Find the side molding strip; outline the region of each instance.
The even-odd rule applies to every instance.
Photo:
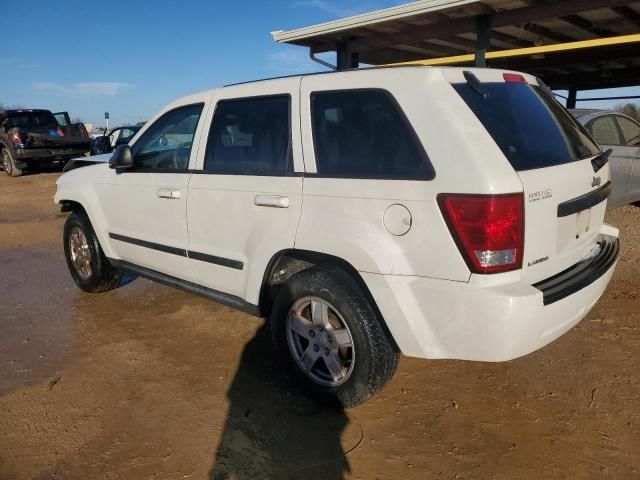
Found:
[[[189,251],[187,253],[189,258],[196,260],[219,265],[234,269],[241,270],[243,269],[243,262],[239,261],[216,256],[201,253],[197,252]]]
[[[242,270],[244,266],[243,262],[231,259],[201,253],[164,245],[134,238],[114,233],[109,233],[109,238],[119,241],[171,254],[194,259],[195,260],[218,265],[238,270]]]
[[[187,257],[187,252],[186,250],[146,241],[114,233],[109,233],[109,237],[112,239],[127,243],[171,254],[180,256]]]

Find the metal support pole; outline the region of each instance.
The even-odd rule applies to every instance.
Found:
[[[328,68],[332,70],[337,70],[337,67],[315,56],[315,53],[313,47],[310,47],[309,52],[309,56],[311,60]]]
[[[476,38],[475,61],[475,67],[486,68],[486,53],[490,45],[491,22],[492,20],[491,15],[481,15],[476,17]]]
[[[575,88],[570,88],[568,92],[568,96],[566,106],[569,109],[574,109],[576,108],[577,96],[577,89]]]
[[[336,65],[338,70],[342,70],[354,68],[358,68],[359,64],[359,57],[357,53],[350,51],[348,42],[341,42],[336,45],[336,50],[337,56]]]

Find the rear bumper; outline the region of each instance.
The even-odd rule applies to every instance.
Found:
[[[15,149],[15,159],[21,161],[36,159],[48,159],[52,161],[65,160],[75,157],[82,156],[91,151],[88,146],[85,148],[62,148],[50,149],[46,148],[28,149]]]
[[[543,347],[569,330],[585,317],[604,292],[614,272],[618,256],[618,236],[600,234],[602,248],[597,256],[576,265],[570,269],[534,286],[521,281],[499,285],[485,286],[420,277],[362,274],[373,295],[390,330],[402,352],[406,355],[425,358],[445,358],[480,361],[505,361],[525,355]],[[603,231],[611,232],[611,228],[603,227]]]
[[[608,271],[616,263],[619,253],[619,238],[606,235],[602,235],[599,244],[600,250],[592,257],[577,264],[562,272],[534,285],[539,290],[543,293],[543,301],[544,305],[549,305],[565,298],[569,296],[594,282]]]

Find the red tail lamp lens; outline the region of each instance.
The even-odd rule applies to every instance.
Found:
[[[520,269],[522,264],[524,241],[524,220],[523,193],[502,195],[465,195],[443,194],[438,197],[439,206],[450,231],[471,272],[483,274],[496,273]]]

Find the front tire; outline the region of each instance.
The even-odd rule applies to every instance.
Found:
[[[7,149],[3,149],[2,154],[2,160],[4,169],[6,174],[11,177],[17,177],[22,175],[22,170],[17,167],[15,162],[10,153]]]
[[[99,243],[88,217],[84,213],[74,212],[67,218],[64,228],[63,239],[65,255],[68,267],[73,279],[81,290],[91,293],[101,293],[116,288],[122,283],[123,271],[113,266],[106,257]]]
[[[324,265],[303,271],[293,276],[281,287],[274,304],[271,320],[273,342],[282,362],[295,376],[306,391],[321,402],[342,408],[351,408],[368,400],[391,379],[397,366],[399,356],[373,307],[356,282],[341,268],[331,265]]]

